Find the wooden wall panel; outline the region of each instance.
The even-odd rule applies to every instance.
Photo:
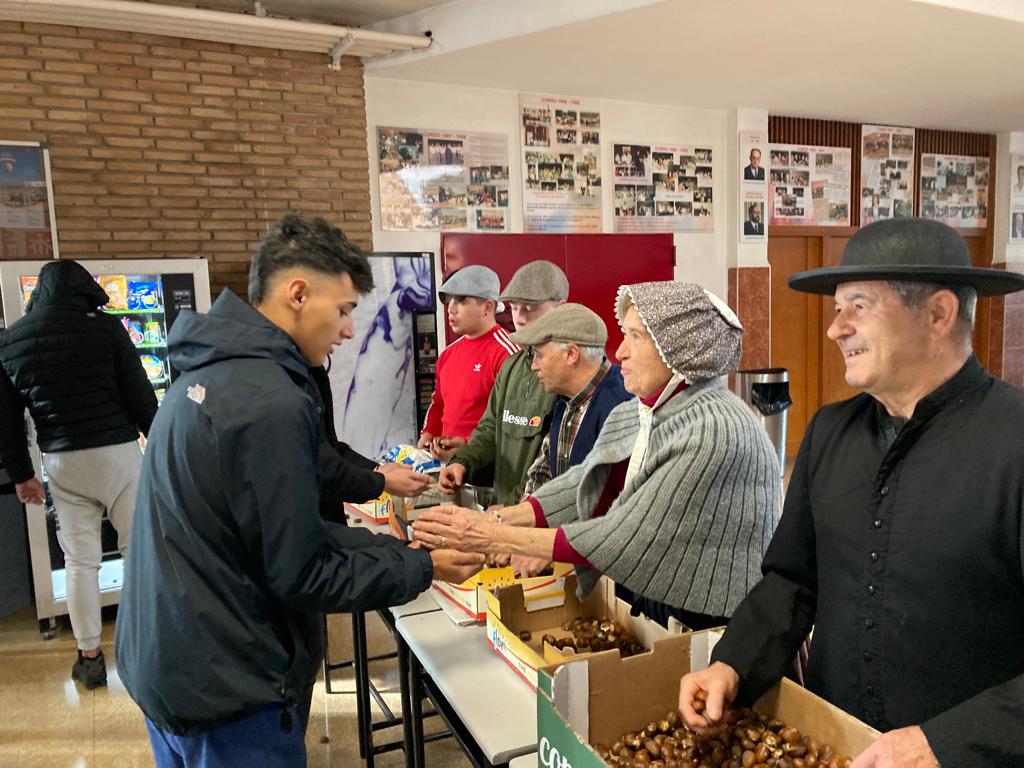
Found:
[[[787,368],[790,376],[790,393],[794,404],[789,412],[787,434],[787,457],[794,458],[811,415],[816,411],[820,403],[818,387],[818,350],[821,334],[818,297],[790,290],[786,283],[788,276],[821,265],[820,240],[813,238],[769,238],[768,256],[771,267],[771,366]]]

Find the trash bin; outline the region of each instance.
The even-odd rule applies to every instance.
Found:
[[[784,474],[787,421],[787,411],[792,404],[789,392],[789,378],[787,368],[767,368],[742,370],[735,372],[733,389],[735,393],[749,405],[764,427],[776,451],[780,467],[780,475]]]

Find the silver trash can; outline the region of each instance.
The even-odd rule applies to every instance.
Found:
[[[735,372],[733,390],[753,411],[764,427],[776,451],[780,467],[780,475],[784,475],[787,425],[787,411],[792,404],[789,392],[789,376],[786,368],[767,368],[742,370]]]

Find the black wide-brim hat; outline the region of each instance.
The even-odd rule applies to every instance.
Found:
[[[878,221],[860,229],[849,241],[845,248],[841,265],[802,272],[788,278],[788,287],[802,292],[833,296],[838,285],[850,282],[883,280],[923,282],[936,284],[969,286],[975,288],[979,296],[1003,295],[1024,289],[1024,275],[1014,272],[972,266],[966,242],[953,228],[939,222],[915,218],[901,218]]]

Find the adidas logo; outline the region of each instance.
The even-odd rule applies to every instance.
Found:
[[[476,363],[473,368],[473,372],[477,373],[481,372],[482,368],[482,364],[480,363]]]

